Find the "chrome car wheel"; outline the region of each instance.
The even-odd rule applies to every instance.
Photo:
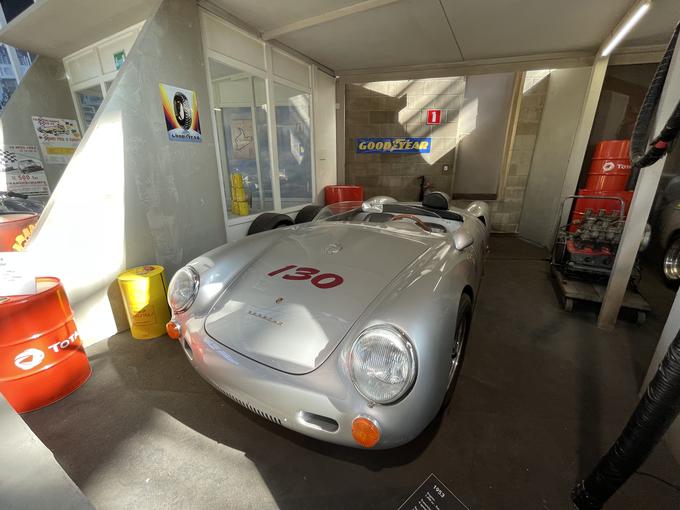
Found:
[[[663,269],[666,279],[672,281],[676,281],[680,279],[680,237],[676,237],[671,243],[666,250],[663,262]]]

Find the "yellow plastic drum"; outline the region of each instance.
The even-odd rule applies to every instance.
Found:
[[[132,336],[139,340],[152,339],[162,336],[166,333],[165,326],[170,319],[170,313],[166,298],[167,288],[163,266],[147,265],[130,269],[119,275],[118,282],[124,302]]]

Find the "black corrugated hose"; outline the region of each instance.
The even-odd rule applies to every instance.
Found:
[[[579,482],[572,492],[572,500],[578,510],[599,510],[639,467],[653,450],[680,412],[680,333],[678,333],[669,348],[659,368],[620,436],[586,479]],[[631,143],[631,159],[634,166],[640,169],[650,165],[663,156],[680,129],[680,101],[661,132],[649,145],[649,128],[660,97],[680,30],[680,23],[676,28],[668,48],[658,68],[637,119]]]
[[[572,492],[572,499],[578,510],[598,510],[639,467],[645,460],[663,436],[680,411],[680,332],[670,346],[667,353],[658,370],[623,431],[612,447],[599,462],[588,478],[578,483]]]
[[[676,106],[661,132],[650,143],[649,138],[650,129],[666,79],[680,30],[680,22],[676,27],[663,57],[657,69],[645,96],[632,133],[630,152],[632,171],[626,188],[630,190],[634,188],[639,174],[639,170],[652,164],[662,157],[668,150],[670,144],[676,137],[680,128],[680,101]]]

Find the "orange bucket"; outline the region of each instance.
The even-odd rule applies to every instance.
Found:
[[[39,215],[35,213],[12,213],[0,215],[0,251],[4,252],[17,251],[22,251],[35,226],[39,219]]]
[[[0,391],[17,412],[22,413],[42,408],[70,394],[83,384],[91,374],[91,369],[73,320],[73,314],[63,287],[57,278],[41,277],[37,279],[38,293],[31,295],[0,297],[0,329],[3,333],[0,337]]]

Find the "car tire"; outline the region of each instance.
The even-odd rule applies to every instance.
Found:
[[[293,221],[288,215],[277,213],[261,213],[251,224],[247,233],[248,236],[267,231],[293,225]]]
[[[309,205],[302,208],[297,214],[294,221],[295,224],[300,224],[309,222],[313,220],[318,214],[323,207],[316,205]]]
[[[458,309],[456,326],[454,333],[454,343],[452,347],[451,359],[452,367],[451,366],[452,373],[442,406],[442,409],[446,408],[450,402],[463,364],[465,351],[471,323],[472,315],[472,300],[469,295],[464,293],[461,296]]]
[[[181,127],[186,130],[189,130],[192,124],[192,108],[187,97],[182,92],[178,92],[174,95],[173,102],[174,112],[175,118]]]
[[[662,273],[667,284],[672,287],[677,288],[680,284],[680,232],[676,232],[670,239],[664,251],[662,262]]]

